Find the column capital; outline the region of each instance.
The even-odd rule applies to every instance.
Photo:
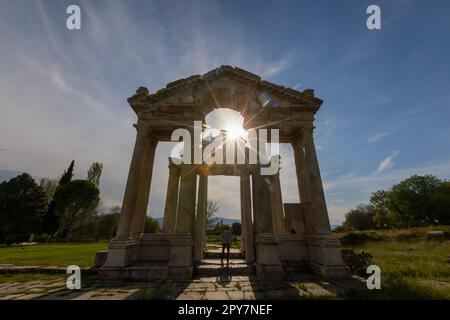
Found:
[[[141,135],[150,138],[152,142],[157,142],[158,140],[156,136],[149,125],[145,123],[138,121],[138,123],[134,124],[133,125],[133,126],[136,130],[138,135]]]
[[[291,143],[294,149],[299,149],[304,147],[305,143],[308,138],[313,138],[313,134],[315,127],[313,124],[309,125],[302,126],[298,128],[298,132],[297,134],[293,136]]]

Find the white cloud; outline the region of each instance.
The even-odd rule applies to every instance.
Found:
[[[381,161],[378,166],[377,171],[376,169],[375,173],[378,174],[386,170],[391,169],[394,165],[395,164],[393,160],[398,154],[399,152],[397,149],[394,153],[389,156]]]
[[[374,134],[370,136],[369,137],[367,141],[370,143],[373,143],[381,140],[387,137],[393,133],[393,130],[387,130],[389,131],[379,132]]]

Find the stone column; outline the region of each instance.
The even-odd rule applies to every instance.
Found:
[[[306,162],[305,166],[306,170],[306,178],[309,184],[307,194],[309,197],[312,205],[311,209],[314,213],[314,219],[308,223],[307,221],[307,233],[329,233],[331,230],[330,224],[321,177],[320,171],[313,139],[313,127],[305,127],[303,131],[304,153]]]
[[[206,221],[207,199],[207,183],[208,179],[205,174],[200,174],[199,182],[199,186],[197,207],[197,211],[195,231],[194,254],[194,262],[201,262],[203,255],[203,250]]]
[[[193,236],[195,220],[196,199],[197,177],[197,172],[196,167],[198,166],[194,164],[194,141],[196,140],[194,136],[195,132],[192,128],[191,133],[191,146],[184,145],[185,152],[191,151],[191,164],[185,163],[181,164],[180,188],[179,193],[178,209],[176,227],[176,233],[189,233]]]
[[[310,211],[311,207],[310,183],[309,180],[309,167],[307,166],[304,145],[304,136],[298,136],[292,143],[294,154],[296,172],[300,203],[305,217],[311,215]],[[300,220],[303,220],[303,216],[301,219]],[[300,214],[300,212],[297,213]]]
[[[168,233],[175,233],[176,220],[178,203],[179,185],[180,179],[180,167],[174,164],[169,156],[169,175],[165,206],[163,228],[163,232]]]
[[[316,152],[312,135],[313,126],[301,128],[301,134],[293,143],[299,191],[303,213],[308,251],[310,265],[315,272],[321,276],[329,278],[343,278],[349,276],[349,269],[342,260],[341,251],[341,245],[332,234],[325,199]]]
[[[250,180],[248,172],[246,173],[241,175],[240,180],[240,199],[241,203],[242,237],[244,237],[244,245],[245,259],[247,263],[251,263],[255,261],[254,244],[253,225],[252,220],[251,205],[252,207],[251,200]]]
[[[144,232],[146,223],[149,197],[151,185],[152,173],[157,141],[154,137],[150,137],[148,142],[146,148],[143,160],[139,185],[139,189],[134,218],[132,223],[132,227],[131,232],[134,239],[140,238]]]
[[[143,232],[145,226],[145,222],[154,158],[157,141],[150,136],[150,130],[144,125],[139,123],[136,125],[137,135],[127,181],[116,237],[110,242],[107,258],[103,268],[116,267],[125,267],[132,263],[136,253],[136,245],[139,244],[137,237]]]
[[[271,197],[272,221],[273,225],[273,232],[278,234],[282,233],[286,233],[285,222],[283,211],[283,206],[281,188],[279,172],[274,175],[270,176],[271,183],[270,187]]]
[[[129,240],[133,231],[133,222],[137,219],[141,219],[140,215],[146,214],[146,211],[151,180],[155,150],[157,141],[151,138],[149,130],[145,125],[136,125],[137,135],[125,190],[121,212],[119,220],[117,234],[115,239],[120,241]]]
[[[256,166],[254,171],[252,175],[252,184],[253,206],[254,220],[256,233],[273,233],[273,226],[271,212],[271,199],[269,187],[270,181],[270,176],[264,176],[260,174],[260,166]]]
[[[192,235],[194,230],[196,197],[196,192],[197,178],[194,165],[190,165],[182,164],[181,166],[180,187],[178,205],[178,209],[176,225],[176,233],[189,233]]]

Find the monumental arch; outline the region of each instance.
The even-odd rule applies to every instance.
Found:
[[[340,242],[332,235],[313,136],[315,115],[322,103],[310,88],[301,92],[265,81],[258,76],[238,67],[222,66],[201,75],[196,75],[170,83],[164,88],[152,93],[146,87],[141,87],[127,100],[137,116],[136,137],[116,237],[111,241],[107,252],[98,253],[96,260],[100,276],[106,278],[159,279],[179,279],[192,277],[195,273],[195,267],[203,259],[205,236],[205,217],[207,198],[208,175],[231,175],[240,177],[241,210],[243,242],[242,251],[247,264],[253,267],[258,277],[267,280],[280,280],[289,276],[292,271],[309,268],[322,277],[339,278],[349,276],[349,270],[342,260]],[[267,176],[261,175],[262,164],[190,164],[168,159],[169,177],[164,215],[164,227],[161,233],[144,233],[156,146],[161,141],[170,141],[173,131],[182,127],[192,132],[194,121],[205,122],[205,116],[216,108],[229,108],[239,112],[243,116],[245,129],[279,129],[279,143],[289,143],[293,146],[299,193],[300,203],[282,203],[279,173]],[[192,139],[190,147],[192,151],[195,147]]]

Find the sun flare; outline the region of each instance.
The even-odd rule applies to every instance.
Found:
[[[231,140],[236,140],[240,138],[244,138],[245,139],[247,134],[246,130],[241,126],[236,124],[229,124],[225,129],[225,130],[227,133],[227,138]]]

